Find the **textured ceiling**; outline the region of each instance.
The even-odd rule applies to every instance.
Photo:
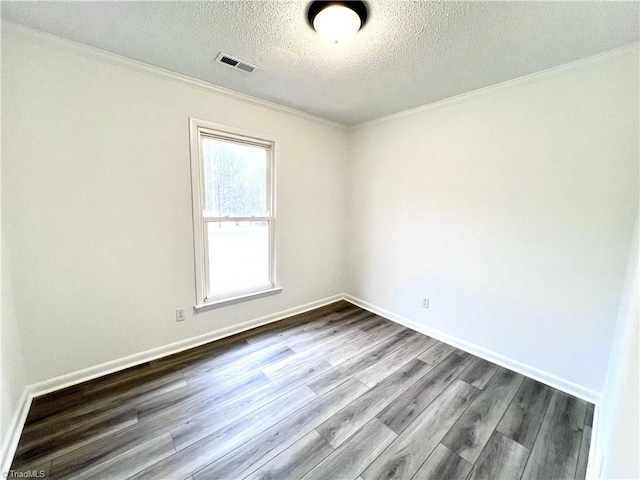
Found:
[[[1,4],[3,18],[221,86],[304,111],[344,124],[352,125],[501,82],[638,41],[638,2],[429,2],[375,1],[369,2],[370,18],[365,27],[351,42],[341,48],[325,44],[305,22],[307,2],[256,1],[166,2],[5,2]],[[220,50],[263,68],[251,75],[213,62]]]

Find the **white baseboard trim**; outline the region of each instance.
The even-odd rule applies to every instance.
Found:
[[[587,388],[526,364],[460,339],[379,307],[349,294],[339,294],[225,328],[132,355],[40,382],[27,387],[26,394],[32,398],[144,363],[153,360],[189,349],[260,326],[327,305],[341,300],[345,300],[364,309],[472,354],[539,381],[557,389],[597,405],[600,400],[600,394]]]
[[[13,458],[30,408],[33,397],[29,391],[29,387],[25,387],[22,394],[8,430],[0,450],[0,474],[4,475],[10,469]]]
[[[343,299],[343,295],[339,294],[272,314],[264,316],[228,327],[152,349],[81,370],[60,376],[31,385],[28,387],[31,394],[35,397],[90,380],[147,362],[192,348],[254,328],[327,305]]]
[[[364,309],[414,330],[484,359],[531,378],[564,392],[597,405],[600,400],[600,394],[592,390],[516,360],[478,346],[430,327],[376,306],[346,293],[343,298],[349,302]]]
[[[596,480],[600,478],[601,463],[601,455],[598,449],[597,435],[600,422],[600,404],[595,404],[594,414],[591,433],[591,438],[585,480]]]

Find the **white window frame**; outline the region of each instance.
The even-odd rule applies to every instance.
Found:
[[[222,306],[282,292],[282,287],[278,286],[276,278],[276,257],[275,172],[275,154],[276,142],[274,138],[266,135],[202,120],[190,118],[190,142],[193,218],[195,265],[196,303],[194,308],[198,310]],[[204,217],[204,187],[202,149],[202,137],[217,138],[228,141],[266,147],[268,152],[267,171],[267,216],[261,217]],[[269,255],[270,285],[264,288],[235,293],[231,296],[208,298],[209,287],[208,260],[208,239],[205,223],[222,221],[266,221],[269,225]]]

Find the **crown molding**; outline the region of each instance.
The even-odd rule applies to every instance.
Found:
[[[329,120],[325,118],[229,89],[204,81],[103,50],[41,31],[7,20],[1,20],[1,31],[14,37],[52,47],[163,79],[187,85],[210,92],[225,95],[247,103],[267,108],[274,111],[291,115],[343,130],[352,131],[362,128],[391,122],[402,118],[453,105],[475,97],[535,82],[547,77],[567,71],[583,69],[595,64],[635,51],[640,54],[638,42],[526,75],[451,97],[354,125],[347,125]]]
[[[16,38],[55,48],[131,70],[158,78],[193,87],[202,90],[231,97],[244,102],[270,109],[277,112],[291,115],[325,125],[344,130],[348,128],[347,126],[312,114],[242,93],[182,74],[136,60],[81,43],[64,38],[3,19],[1,23],[1,32]]]
[[[636,42],[628,45],[563,64],[492,85],[413,108],[348,127],[350,131],[362,128],[392,122],[407,117],[457,104],[476,97],[491,94],[495,92],[539,81],[548,77],[565,72],[587,68],[595,64],[607,61],[617,57],[629,54],[635,50],[636,55],[640,55],[640,43]]]

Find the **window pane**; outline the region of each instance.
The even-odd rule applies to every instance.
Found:
[[[269,227],[268,222],[207,222],[209,247],[208,251],[209,261],[209,298],[214,298],[236,293],[254,290],[271,285],[269,265]]]
[[[267,216],[267,173],[268,151],[265,147],[235,143],[211,138],[203,137],[202,142],[204,170],[205,208],[205,215],[218,216],[246,217],[253,216]]]

